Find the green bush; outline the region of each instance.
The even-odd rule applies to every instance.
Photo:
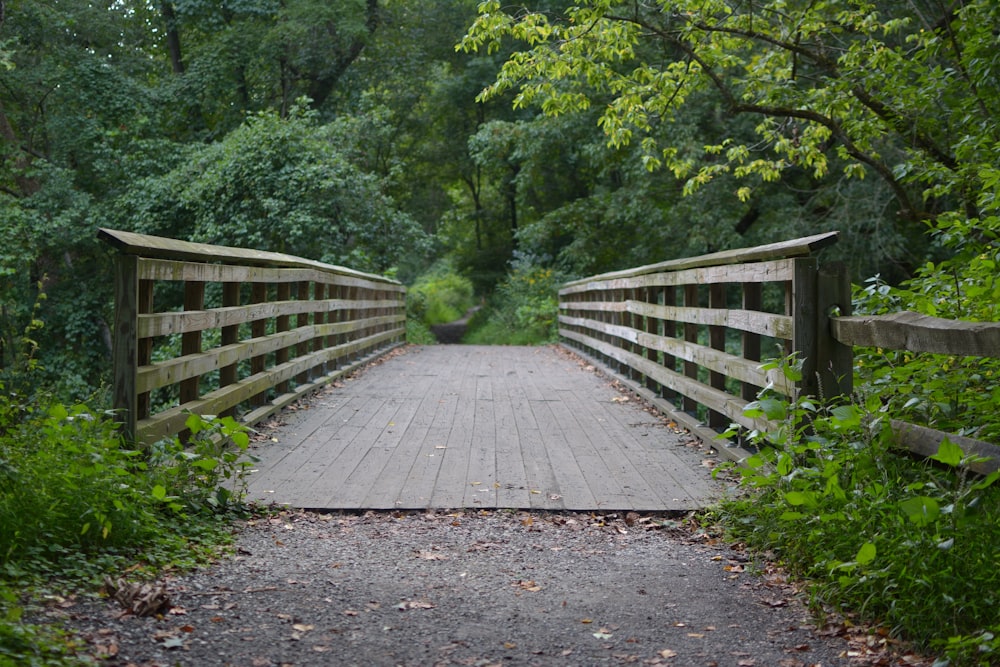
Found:
[[[732,534],[757,549],[772,551],[795,573],[811,580],[816,598],[845,608],[926,649],[942,651],[954,665],[988,665],[1000,660],[1000,647],[993,638],[1000,635],[1000,570],[1000,530],[1000,472],[980,478],[962,465],[969,461],[957,446],[946,440],[931,461],[918,461],[895,447],[886,404],[870,388],[852,403],[824,405],[807,398],[791,402],[765,393],[745,410],[749,416],[766,417],[779,426],[769,432],[748,434],[761,449],[740,470],[745,496],[724,502],[719,512]],[[795,378],[796,368],[786,365],[790,377]]]
[[[457,274],[446,264],[438,264],[431,271],[417,279],[407,292],[407,309],[408,317],[419,321],[429,326],[450,322],[461,318],[472,306],[474,302],[473,287],[471,281]]]

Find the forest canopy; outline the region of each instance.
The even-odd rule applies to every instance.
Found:
[[[289,252],[358,269],[390,272],[409,284],[443,262],[472,282],[478,295],[511,295],[512,286],[581,275],[838,229],[842,239],[826,258],[844,260],[857,284],[873,278],[900,287],[870,307],[905,307],[943,316],[995,320],[1000,288],[995,280],[1000,184],[1000,38],[996,33],[1000,11],[991,0],[773,1],[673,0],[503,3],[418,0],[174,0],[156,3],[123,0],[1,0],[0,10],[0,230],[6,242],[0,252],[0,364],[5,378],[14,376],[28,349],[54,389],[72,396],[104,385],[109,374],[110,256],[94,239],[97,227],[114,227],[187,239]],[[532,309],[550,308],[551,299],[532,292]]]

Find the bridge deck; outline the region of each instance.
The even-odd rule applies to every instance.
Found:
[[[684,445],[679,435],[558,349],[445,345],[413,348],[312,399],[307,408],[288,414],[271,441],[253,448],[260,461],[250,478],[249,499],[311,509],[522,508],[557,510],[684,510],[704,507],[719,491],[696,449]]]

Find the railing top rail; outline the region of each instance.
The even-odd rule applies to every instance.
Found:
[[[199,243],[118,230],[99,228],[97,237],[124,254],[156,259],[161,259],[234,264],[280,268],[311,268],[330,273],[396,285],[400,282],[375,274],[371,274],[281,253]]]
[[[746,248],[723,251],[689,258],[681,258],[629,269],[601,274],[565,283],[564,288],[591,282],[634,277],[647,274],[658,273],[711,266],[726,265],[809,255],[815,251],[833,244],[837,241],[839,232],[835,231],[782,242]]]

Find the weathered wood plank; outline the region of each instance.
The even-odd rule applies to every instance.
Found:
[[[395,321],[403,321],[402,302],[394,300],[385,300],[352,302],[336,299],[319,301],[275,301],[254,303],[241,306],[223,307],[208,310],[165,312],[140,315],[138,325],[139,337],[143,338],[199,331],[237,325],[258,320],[310,313],[319,308],[326,312],[354,310],[366,311],[387,308],[397,312]],[[362,326],[369,326],[366,321]]]
[[[893,432],[900,446],[920,455],[926,457],[936,454],[942,441],[947,438],[954,444],[961,448],[966,456],[974,455],[988,458],[989,460],[968,465],[969,469],[984,474],[988,474],[1000,469],[1000,446],[971,438],[947,433],[934,429],[897,420],[892,420],[891,424]]]
[[[228,264],[210,264],[195,262],[147,258],[143,256],[139,263],[140,278],[159,281],[178,282],[194,281],[207,282],[230,282],[275,284],[308,281],[334,286],[353,286],[368,290],[379,289],[394,293],[405,293],[405,287],[396,283],[358,277],[339,274],[317,269],[275,268]]]
[[[610,280],[663,272],[671,272],[700,267],[728,265],[807,255],[837,242],[839,232],[829,232],[807,237],[749,248],[737,249],[707,254],[694,257],[677,259],[615,272],[606,273],[566,284],[574,285],[595,280]]]
[[[315,268],[326,272],[349,276],[359,277],[380,282],[392,282],[383,277],[285,254],[279,253],[185,241],[111,229],[101,228],[98,232],[98,238],[119,250],[123,254],[170,260],[182,260],[207,263],[222,262],[260,266]]]
[[[606,278],[598,276],[567,284],[559,290],[560,297],[584,292],[635,289],[639,288],[709,284],[720,283],[776,282],[793,279],[794,261],[789,258],[765,262],[727,266],[708,266],[665,273],[652,273],[639,275],[632,277]]]
[[[879,347],[897,350],[966,356],[1000,357],[1000,323],[970,322],[942,319],[908,311],[878,316],[854,316],[829,318],[832,335],[841,342],[850,345],[868,347]]]
[[[508,507],[587,510],[616,509],[681,510],[704,506],[717,488],[695,455],[675,458],[673,450],[685,453],[674,434],[634,406],[611,401],[618,394],[572,359],[549,348],[485,348],[462,346],[418,348],[367,370],[361,376],[323,394],[324,402],[349,402],[354,409],[339,407],[336,416],[319,422],[315,413],[303,415],[309,434],[299,438],[309,464],[293,469],[294,451],[282,451],[283,458],[274,462],[282,483],[274,484],[267,453],[272,444],[284,449],[280,431],[279,443],[260,445],[261,462],[251,480],[251,496],[309,508],[388,507],[409,508]],[[687,469],[671,477],[673,466]],[[338,440],[324,447],[322,438]],[[365,423],[356,426],[355,413]],[[336,456],[322,455],[329,447]],[[299,476],[301,489],[291,480]]]

